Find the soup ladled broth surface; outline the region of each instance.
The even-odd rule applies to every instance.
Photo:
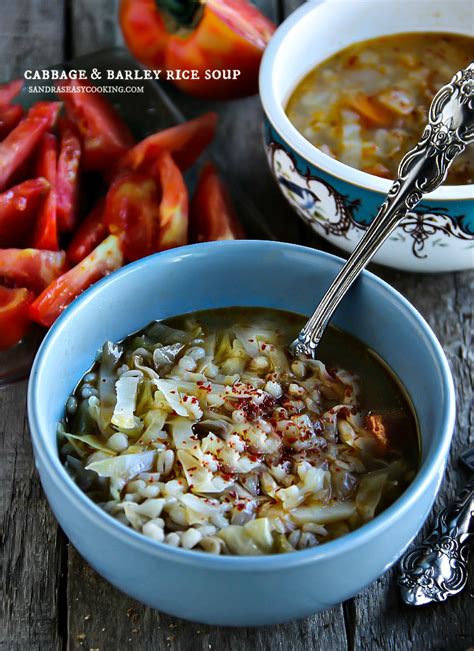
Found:
[[[433,33],[407,33],[380,37],[351,45],[319,64],[297,84],[285,108],[289,119],[305,138],[325,153],[357,169],[389,179],[396,179],[398,166],[403,155],[419,142],[428,117],[428,109],[435,94],[441,86],[450,82],[453,75],[474,60],[474,38],[455,34]],[[456,185],[474,183],[474,151],[468,147],[450,169],[446,183]]]
[[[59,427],[60,452],[63,462],[80,487],[110,515],[155,541],[216,554],[253,555],[294,551],[322,544],[361,526],[393,502],[413,479],[419,462],[419,443],[415,416],[402,387],[378,357],[352,336],[330,327],[322,341],[319,361],[291,358],[286,348],[306,319],[295,314],[263,308],[229,308],[200,312],[154,323],[117,344],[106,343],[68,401],[64,418]]]

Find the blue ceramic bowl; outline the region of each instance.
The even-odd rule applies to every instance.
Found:
[[[376,579],[394,563],[423,524],[432,504],[443,475],[452,433],[455,409],[452,379],[443,351],[426,322],[399,293],[367,271],[337,311],[336,324],[363,340],[386,360],[401,380],[412,399],[422,434],[422,466],[408,490],[390,507],[368,524],[341,538],[315,548],[282,555],[255,557],[222,557],[174,548],[155,542],[117,522],[86,497],[68,476],[58,457],[56,429],[67,398],[105,340],[119,340],[152,320],[206,308],[233,306],[265,306],[309,314],[343,263],[339,258],[305,247],[261,241],[234,241],[194,245],[151,256],[124,268],[98,283],[72,304],[47,334],[35,360],[29,385],[28,410],[36,463],[47,498],[63,530],[80,554],[107,580],[136,599],[167,613],[208,624],[227,625],[266,625],[304,617],[349,598]]]
[[[280,26],[266,49],[260,71],[260,94],[265,114],[265,145],[270,165],[281,191],[298,214],[319,234],[346,251],[352,251],[375,216],[391,185],[391,181],[357,170],[330,157],[311,144],[292,124],[285,113],[286,103],[297,84],[314,67],[348,45],[385,35],[407,32],[447,32],[468,35],[472,33],[473,7],[471,0],[411,0],[394,4],[393,0],[358,0],[352,3],[345,0],[313,0],[305,3]],[[474,264],[474,189],[472,185],[446,185],[427,195],[423,202],[403,220],[377,254],[375,261],[400,269],[423,272],[451,271],[471,268]]]

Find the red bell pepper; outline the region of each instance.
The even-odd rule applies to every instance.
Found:
[[[118,165],[119,169],[128,169],[144,171],[150,171],[153,167],[159,154],[165,150],[171,152],[175,161],[181,170],[187,170],[199,157],[212,140],[214,136],[218,117],[216,113],[210,112],[182,124],[157,132],[144,139],[123,156]]]
[[[274,24],[261,13],[256,7],[246,0],[121,0],[119,18],[125,40],[133,55],[148,67],[162,70],[164,79],[169,78],[184,91],[212,99],[226,99],[257,93],[259,64],[265,47],[275,29]],[[185,73],[194,70],[198,73],[195,79]],[[237,70],[239,74],[235,76],[227,73]],[[211,76],[205,72],[212,71]]]
[[[34,249],[21,249],[12,248],[8,249],[0,249],[0,277],[12,282],[21,287],[25,287],[39,293],[55,279],[65,271],[66,254],[63,251],[59,252]]]
[[[17,185],[0,195],[0,246],[22,246],[30,235],[41,203],[49,190],[50,186],[47,180],[43,178],[29,180]]]
[[[191,203],[190,214],[190,227],[192,239],[196,242],[240,239],[244,237],[244,233],[234,209],[226,187],[220,179],[213,164],[208,162],[201,171],[197,188]]]
[[[103,219],[105,206],[105,199],[100,199],[96,205],[80,225],[73,237],[67,250],[67,258],[71,263],[76,264],[85,258],[107,235],[109,231]]]
[[[18,343],[24,336],[29,328],[30,322],[28,315],[28,309],[34,298],[34,294],[25,288],[11,289],[0,286],[0,350],[6,349]]]
[[[159,208],[157,186],[152,178],[138,172],[123,172],[111,185],[107,194],[104,221],[112,234],[120,236],[123,246],[124,257],[128,261],[136,260],[154,252],[159,219]]]
[[[7,136],[0,144],[0,192],[6,188],[14,175],[22,165],[30,156],[40,142],[45,132],[53,126],[61,106],[59,102],[37,102],[29,111],[27,115]]]
[[[18,124],[23,116],[23,108],[19,105],[0,105],[0,140],[3,140]]]
[[[187,241],[188,231],[188,192],[181,172],[169,152],[163,152],[157,159],[157,170],[159,175],[161,187],[161,200],[159,208],[159,229],[157,241],[157,251],[185,245]]]
[[[37,166],[37,173],[47,179],[51,187],[48,195],[40,211],[37,222],[33,242],[34,248],[55,251],[59,249],[58,241],[57,222],[57,194],[56,187],[57,165],[57,139],[52,133],[46,133],[43,138],[40,148]]]
[[[38,297],[31,305],[28,312],[31,319],[40,324],[49,327],[69,304],[81,293],[101,278],[122,266],[123,259],[119,240],[115,235],[110,235],[89,255],[77,265],[53,281]]]
[[[5,105],[10,104],[13,99],[20,93],[23,86],[23,80],[19,79],[20,80],[14,80],[0,86],[0,105]]]
[[[83,165],[85,170],[104,170],[111,165],[131,147],[135,141],[127,126],[122,120],[111,104],[98,92],[87,92],[87,88],[92,88],[90,83],[78,80],[69,80],[66,84],[70,87],[71,92],[58,93],[64,102],[68,115],[78,129],[82,139],[83,151]],[[62,86],[66,85],[61,81]]]
[[[79,177],[81,153],[81,143],[77,132],[74,126],[70,122],[65,120],[60,125],[61,134],[60,149],[58,158],[56,188],[57,200],[57,213],[58,227],[59,231],[71,231],[76,223],[78,197],[79,189]]]

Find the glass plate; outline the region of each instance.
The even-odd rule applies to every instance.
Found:
[[[138,141],[153,132],[173,125],[183,119],[181,113],[158,84],[151,80],[145,81],[103,81],[93,81],[99,85],[143,86],[144,93],[115,93],[106,95],[130,128]],[[24,340],[11,349],[4,352],[0,351],[0,386],[22,379],[27,377],[37,350],[45,331],[39,327],[33,329]],[[95,67],[100,71],[108,69],[115,70],[141,70],[140,66],[123,47],[92,53],[53,67],[57,69],[85,69],[89,75]],[[26,109],[38,101],[55,99],[54,95],[29,91],[30,86],[50,85],[50,82],[36,81],[25,81],[24,87],[18,100]],[[268,231],[262,231],[263,225],[252,219],[252,224],[246,224],[245,216],[250,217],[252,210],[243,210],[244,224],[251,237],[272,237]],[[196,171],[192,170],[185,176],[191,192],[195,184]]]

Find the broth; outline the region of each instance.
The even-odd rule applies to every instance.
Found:
[[[441,86],[449,82],[454,74],[474,60],[474,37],[440,33],[407,33],[380,37],[348,46],[317,66],[297,85],[288,102],[286,109],[289,119],[305,138],[325,153],[354,168],[389,179],[395,179],[401,157],[416,145],[420,139],[427,120],[427,111],[434,96]],[[474,160],[472,151],[468,147],[463,155],[453,164],[447,178],[447,184],[468,184],[474,182]]]
[[[419,463],[419,443],[416,419],[405,392],[386,365],[358,340],[331,326],[320,344],[320,361],[290,358],[287,347],[306,321],[301,315],[263,308],[228,308],[200,312],[154,323],[116,345],[107,342],[69,400],[59,430],[60,454],[67,468],[81,488],[106,511],[126,525],[159,542],[212,553],[247,555],[292,551],[324,543],[361,526],[393,502],[411,482]]]

